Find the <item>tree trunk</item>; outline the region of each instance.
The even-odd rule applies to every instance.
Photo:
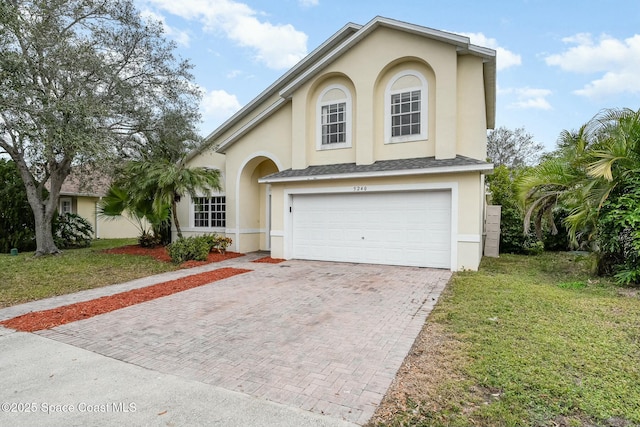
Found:
[[[52,221],[55,211],[50,213],[41,211],[35,215],[36,253],[35,251],[35,256],[40,256],[50,254],[57,254],[62,252],[60,250],[56,245],[53,238]]]
[[[177,213],[177,204],[175,200],[175,198],[172,202],[172,209],[173,217],[177,232],[177,236],[181,239],[183,237],[182,235],[180,226]]]
[[[26,189],[28,200],[34,214],[36,241],[36,249],[35,256],[62,253],[56,245],[53,238],[52,221],[57,209],[60,190],[62,183],[68,174],[68,167],[54,170],[50,178],[50,185],[49,194],[45,197],[44,183],[38,183],[31,174],[26,163],[22,157],[16,156],[12,156],[13,160],[15,161]]]

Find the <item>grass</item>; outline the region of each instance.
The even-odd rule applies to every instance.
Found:
[[[149,257],[100,253],[104,249],[137,243],[135,239],[106,239],[94,241],[90,248],[64,250],[60,255],[35,258],[32,253],[22,253],[16,256],[0,253],[0,307],[4,307],[30,301],[123,282],[176,269],[174,265],[157,261]]]
[[[572,254],[547,253],[537,256],[502,255],[499,259],[484,259],[479,272],[457,272],[429,319],[457,344],[451,347],[458,364],[428,395],[438,396],[439,402],[425,401],[425,395],[406,396],[405,408],[382,425],[441,426],[588,426],[640,426],[640,300],[636,291],[617,287],[608,281],[589,276],[589,258]]]

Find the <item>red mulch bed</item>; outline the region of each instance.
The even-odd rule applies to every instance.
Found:
[[[68,323],[106,313],[119,309],[179,292],[243,273],[250,272],[251,270],[231,268],[222,268],[217,270],[191,275],[186,277],[116,294],[52,309],[30,313],[0,322],[1,325],[20,331],[31,332],[51,328]]]
[[[275,264],[280,263],[286,261],[285,259],[273,258],[272,258],[268,256],[252,261],[252,262],[257,263],[270,263]]]
[[[150,256],[162,262],[171,262],[171,259],[165,247],[145,248],[138,245],[129,245],[105,250],[102,252],[113,254],[121,254],[145,256]],[[228,251],[224,253],[210,253],[206,261],[186,261],[179,266],[182,268],[190,268],[210,263],[218,262],[242,256],[245,256],[242,254]]]

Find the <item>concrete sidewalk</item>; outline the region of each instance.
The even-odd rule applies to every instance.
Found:
[[[33,334],[16,332],[0,327],[0,375],[2,379],[0,390],[0,426],[121,426],[125,425],[152,426],[285,426],[346,427],[355,425],[345,421],[320,415],[195,381],[150,370]]]

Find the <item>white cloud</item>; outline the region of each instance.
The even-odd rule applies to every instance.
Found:
[[[504,95],[515,95],[516,100],[508,105],[508,108],[515,109],[529,109],[550,110],[553,108],[546,98],[552,94],[552,91],[547,89],[540,89],[524,87],[525,88],[515,88],[499,89],[497,94]]]
[[[515,66],[521,65],[521,56],[504,48],[499,46],[496,39],[487,37],[482,33],[458,33],[469,38],[472,44],[493,49],[496,50],[496,58],[497,70],[503,70]]]
[[[319,0],[298,0],[300,6],[305,7],[313,7],[318,5],[319,4]]]
[[[308,36],[304,33],[297,30],[290,24],[274,24],[257,19],[258,13],[245,4],[229,0],[183,0],[178,2],[174,0],[148,0],[148,2],[165,11],[188,20],[193,20],[201,22],[205,31],[215,33],[220,32],[240,46],[255,50],[255,59],[263,63],[268,67],[274,69],[282,69],[291,67],[307,54],[307,44]]]
[[[587,74],[600,73],[601,77],[591,81],[581,89],[574,91],[575,94],[591,98],[598,98],[621,93],[640,93],[640,79],[638,79],[638,70],[640,70],[640,35],[637,34],[622,41],[607,35],[603,35],[596,41],[589,33],[580,33],[573,36],[565,38],[561,41],[567,44],[573,45],[562,53],[550,55],[545,58],[547,65],[560,67],[564,71]]]
[[[188,33],[177,29],[168,25],[164,16],[147,9],[141,11],[141,15],[143,19],[148,20],[158,21],[162,24],[165,34],[170,38],[176,41],[180,45],[185,46],[189,46],[190,41],[190,37]]]
[[[201,103],[201,110],[204,122],[210,122],[215,123],[216,126],[220,124],[230,117],[242,107],[236,96],[223,90],[216,90],[208,91],[203,88],[203,95]]]

